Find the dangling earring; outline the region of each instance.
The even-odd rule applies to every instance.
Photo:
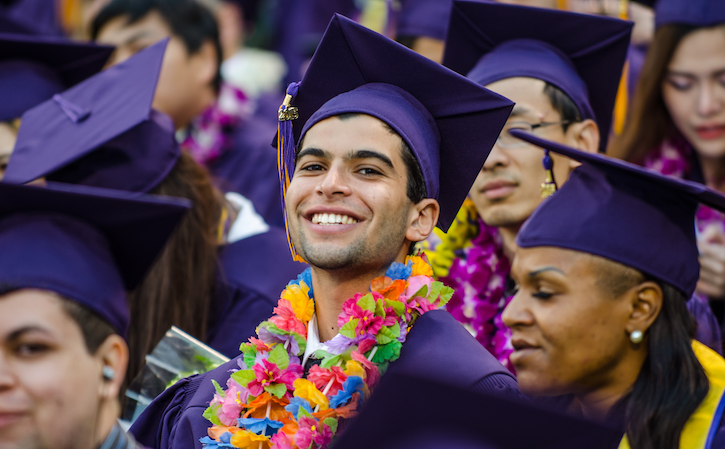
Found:
[[[641,343],[643,340],[643,332],[639,330],[635,330],[630,333],[630,339],[632,343],[637,344]]]
[[[544,167],[546,171],[546,177],[544,183],[541,184],[541,197],[546,198],[550,196],[557,190],[557,186],[554,178],[553,169],[553,161],[550,155],[548,150],[546,150],[542,161]]]

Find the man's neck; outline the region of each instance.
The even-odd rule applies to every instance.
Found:
[[[517,248],[516,241],[516,237],[520,229],[521,224],[513,226],[503,226],[497,228],[502,239],[504,253],[509,261],[513,261],[514,256]]]

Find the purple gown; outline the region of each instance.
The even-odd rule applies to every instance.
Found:
[[[288,246],[285,232],[277,228],[270,227],[269,231],[246,238],[222,247],[219,255],[221,272],[211,316],[212,322],[207,337],[207,344],[231,358],[239,355],[239,345],[255,334],[257,325],[271,316],[282,291],[290,280],[295,278],[306,266],[293,261]]]
[[[479,391],[492,392],[518,398],[522,396],[512,375],[489,353],[446,311],[436,310],[427,313],[419,318],[408,335],[398,360],[390,364],[389,371],[426,377],[450,384]],[[230,369],[238,368],[237,358],[207,373],[183,379],[160,395],[145,411],[132,426],[130,430],[139,442],[151,448],[164,449],[182,449],[201,448],[200,438],[206,436],[210,424],[202,415],[215,392],[212,379],[225,386]]]

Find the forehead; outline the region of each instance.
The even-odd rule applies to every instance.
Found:
[[[402,164],[401,151],[402,145],[402,139],[395,133],[382,121],[374,117],[364,114],[341,117],[335,116],[322,120],[311,127],[304,136],[300,150],[311,148],[316,148],[334,153],[339,152],[346,152],[358,150],[372,150],[381,152],[392,158],[396,155]]]
[[[125,15],[117,16],[107,22],[100,30],[98,37],[97,42],[112,45],[121,45],[126,44],[133,40],[147,39],[157,41],[172,35],[171,29],[166,21],[160,13],[155,10],[151,10],[150,12],[133,23],[129,23],[130,15]]]
[[[554,111],[553,107],[549,99],[544,92],[546,83],[542,80],[534,78],[524,77],[512,77],[493,82],[485,87],[496,93],[508,98],[515,103],[511,118],[518,116],[531,116],[538,119]]]
[[[680,42],[676,49],[670,62],[669,69],[674,71],[691,72],[701,71],[705,72],[716,71],[725,69],[725,25],[712,28],[707,28],[694,31],[686,35]]]
[[[80,332],[80,328],[65,311],[60,298],[54,293],[49,291],[33,289],[22,289],[0,296],[0,339],[5,338],[11,333],[19,329],[31,327],[44,329],[59,336],[66,335],[75,331]]]

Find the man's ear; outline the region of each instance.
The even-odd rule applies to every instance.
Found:
[[[211,41],[207,40],[202,45],[197,52],[190,56],[194,59],[198,69],[198,75],[200,84],[207,85],[211,85],[220,69],[220,61],[215,47]]]
[[[592,119],[586,119],[586,120],[569,125],[566,132],[566,143],[570,146],[586,152],[594,153],[598,152],[600,141],[600,133],[597,125]]]
[[[123,338],[118,334],[114,334],[106,338],[96,351],[95,356],[100,363],[101,369],[100,375],[102,379],[99,394],[102,399],[113,399],[117,398],[120,392],[126,372],[129,358],[129,352],[127,344]]]
[[[626,324],[626,332],[630,334],[635,331],[639,331],[646,335],[647,332],[661,312],[662,307],[663,295],[662,288],[655,282],[647,281],[642,283],[630,290],[631,311]]]
[[[432,233],[438,221],[440,210],[439,204],[436,199],[427,198],[411,206],[408,222],[408,227],[406,233],[406,239],[412,242],[416,242],[424,240]]]

